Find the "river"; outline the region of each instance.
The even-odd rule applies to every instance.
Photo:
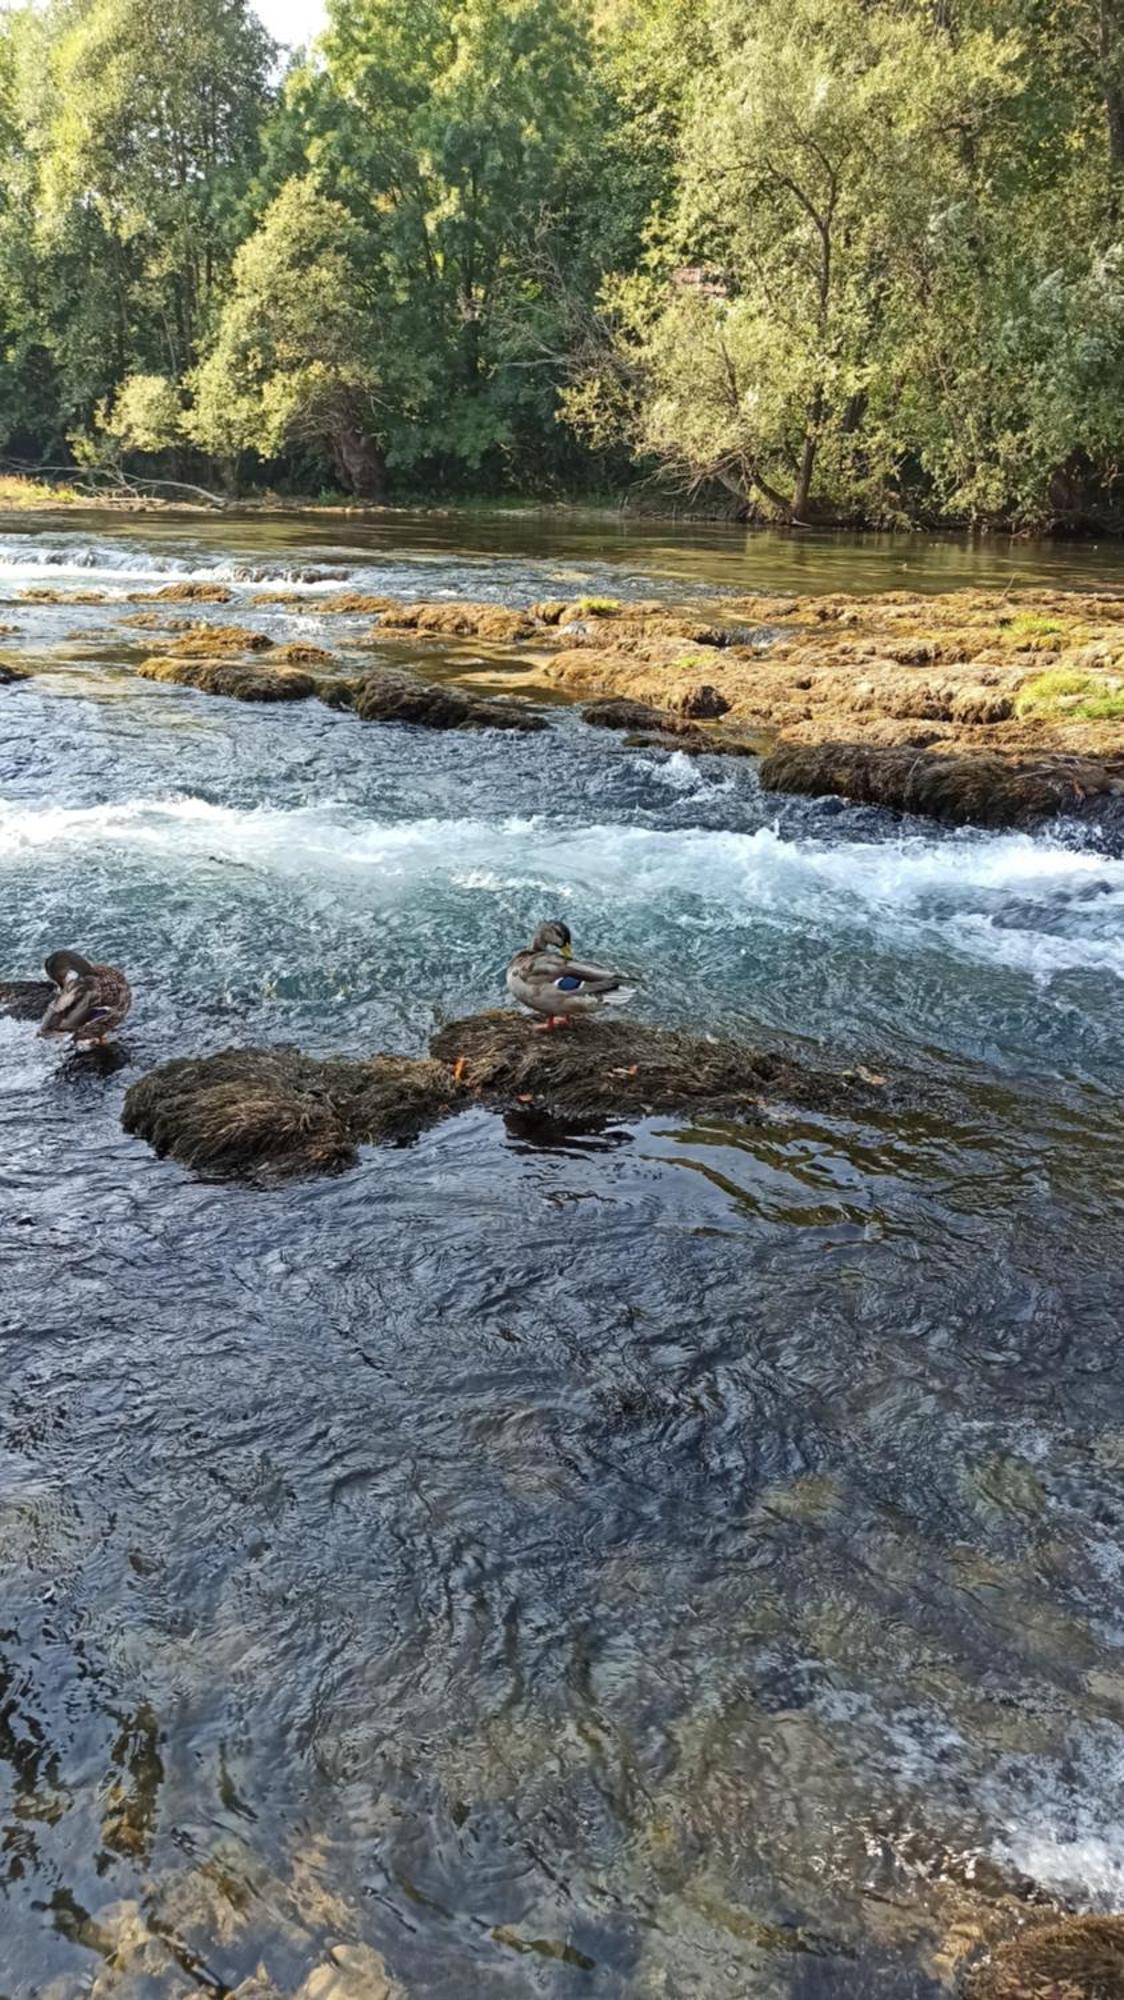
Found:
[[[317,610],[335,587],[522,602],[583,589],[694,600],[716,592],[1120,579],[1110,551],[526,520],[148,517],[0,520],[3,648],[46,671],[0,693],[0,975],[34,976],[47,949],[68,943],[127,966],[137,996],[118,1068],[67,1058],[21,1023],[0,1019],[0,1565],[0,1988],[8,1996],[227,1994],[259,1966],[289,1995],[339,1942],[374,1948],[411,2000],[922,2000],[954,1990],[945,1941],[973,1875],[1105,1910],[1124,1905],[1124,1378],[1120,1369],[1124,1172],[1124,862],[1088,838],[952,833],[859,808],[761,795],[751,763],[633,751],[559,707],[541,736],[447,735],[366,725],[317,705],[256,709],[135,677],[153,635],[120,627],[124,603],[26,605],[28,584],[130,593],[183,577],[225,577],[234,599],[197,615],[345,650],[364,624]],[[120,1131],[124,1088],[158,1060],[239,1042],[418,1052],[437,1021],[498,1003],[507,955],[549,914],[567,918],[580,948],[640,971],[645,1016],[710,1031],[769,1032],[918,1082],[922,1111],[738,1125],[666,1119],[553,1142],[478,1110],[340,1176],[267,1191],[198,1182]],[[255,606],[254,595],[313,568],[295,606]]]

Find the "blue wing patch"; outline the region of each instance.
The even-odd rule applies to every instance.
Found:
[[[581,978],[573,974],[563,974],[554,983],[557,989],[564,992],[571,993],[579,991],[584,982]]]

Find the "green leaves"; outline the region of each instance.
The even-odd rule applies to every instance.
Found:
[[[274,80],[274,52],[245,0],[53,0],[0,17],[0,436],[31,453],[57,453],[67,435],[93,454],[218,458],[227,469],[380,490],[384,472],[434,486],[556,483],[655,467],[683,489],[729,490],[743,509],[790,519],[945,519],[1046,525],[1111,507],[1124,409],[1124,12],[1112,0],[617,0],[334,0],[322,49]]]

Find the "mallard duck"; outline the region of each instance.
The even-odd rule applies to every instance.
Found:
[[[52,952],[45,962],[45,971],[58,990],[42,1018],[39,1031],[41,1036],[70,1036],[76,1044],[102,1044],[121,1026],[130,1010],[132,995],[127,979],[119,968],[101,963],[93,963],[71,949]]]
[[[540,925],[528,948],[515,952],[506,971],[506,984],[513,997],[522,1005],[546,1018],[535,1026],[540,1032],[567,1025],[575,1015],[590,1013],[605,1005],[622,1005],[632,998],[635,988],[625,985],[619,975],[602,965],[574,961],[570,929],[565,923],[555,920]]]

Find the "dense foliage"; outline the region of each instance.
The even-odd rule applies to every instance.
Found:
[[[673,489],[781,519],[962,520],[1036,525],[1117,519],[1124,420],[1124,0],[333,0],[326,37],[285,69],[245,0],[51,0],[0,16],[0,445],[8,462],[307,492]]]

